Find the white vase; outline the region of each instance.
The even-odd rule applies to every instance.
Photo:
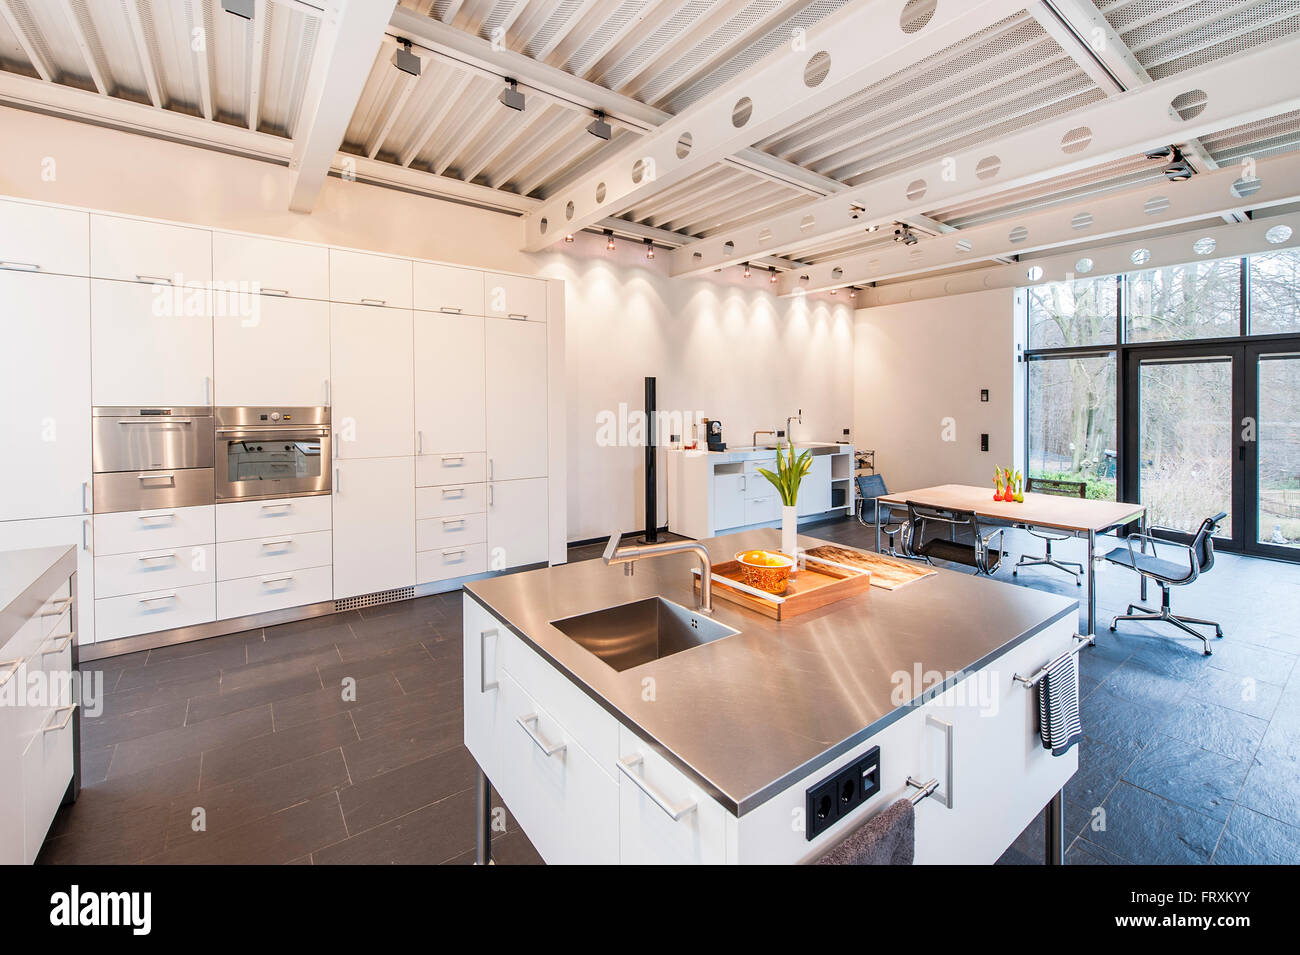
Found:
[[[792,575],[797,572],[798,561],[797,546],[798,520],[798,510],[797,505],[786,506],[782,505],[782,519],[781,552],[789,556],[795,560],[795,566],[792,570]]]

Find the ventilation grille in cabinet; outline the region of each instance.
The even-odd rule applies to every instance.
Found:
[[[375,606],[415,598],[415,587],[405,587],[396,589],[342,599],[335,601],[334,611],[338,612]]]

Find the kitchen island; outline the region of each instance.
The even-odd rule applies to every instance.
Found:
[[[993,862],[1046,805],[1057,858],[1060,851],[1060,789],[1077,768],[1077,747],[1056,758],[1043,748],[1035,728],[1035,693],[1013,677],[1029,677],[1072,646],[1077,601],[944,570],[891,591],[877,588],[782,622],[715,597],[713,614],[697,614],[691,554],[640,559],[633,575],[596,559],[470,583],[464,597],[465,741],[473,756],[546,862],[794,863],[812,861],[899,797],[933,793],[916,805],[916,862]],[[700,644],[638,663],[620,654],[620,642],[635,641],[645,622],[624,609],[608,617],[592,613],[655,601],[683,627],[724,634]],[[829,781],[870,758],[876,789],[845,809],[810,823]],[[745,549],[777,546],[779,531],[767,528],[702,541],[715,564]],[[480,781],[480,859],[491,836],[486,783]],[[583,622],[607,620],[603,644]],[[801,536],[804,549],[824,542]]]

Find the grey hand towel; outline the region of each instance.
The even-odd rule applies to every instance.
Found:
[[[1079,709],[1079,686],[1077,665],[1075,653],[1067,652],[1048,666],[1046,673],[1037,685],[1040,737],[1044,748],[1051,750],[1053,756],[1061,756],[1082,739]]]
[[[913,804],[908,798],[898,800],[868,820],[841,842],[816,861],[820,865],[913,865],[915,836],[915,817]]]

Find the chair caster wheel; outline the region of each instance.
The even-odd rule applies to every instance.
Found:
[[[1082,586],[1082,582],[1080,580],[1076,580],[1076,584],[1077,588]]]
[[[1203,656],[1208,657],[1212,655],[1212,651],[1208,649],[1207,649],[1203,651]]]
[[[1116,632],[1116,628],[1114,624],[1112,624],[1109,628],[1110,632]]]

